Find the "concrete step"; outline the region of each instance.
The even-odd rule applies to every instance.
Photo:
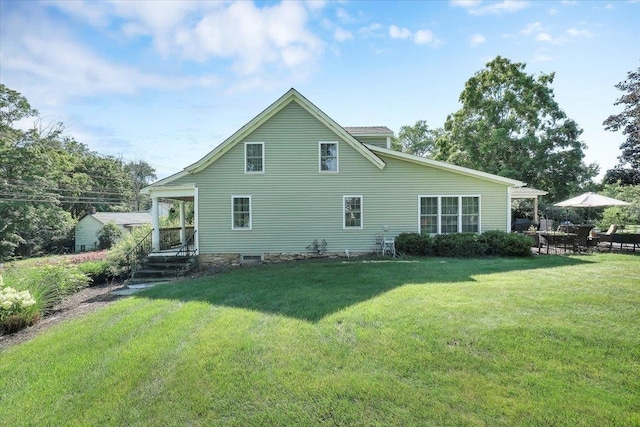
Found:
[[[133,272],[132,277],[135,278],[140,278],[147,277],[145,278],[167,277],[174,277],[179,274],[180,270],[172,269],[140,269],[142,270],[137,270]]]
[[[172,281],[172,278],[166,278],[168,277],[160,278],[148,278],[140,277],[138,278],[131,278],[126,281],[127,286],[129,287],[139,285],[157,284],[162,283],[166,283]]]

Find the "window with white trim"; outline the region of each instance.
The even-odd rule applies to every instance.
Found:
[[[438,234],[438,197],[420,197],[420,229],[421,233]]]
[[[480,230],[480,212],[479,197],[462,197],[461,199],[462,213],[461,211],[462,221],[462,232],[474,232],[478,233]]]
[[[362,228],[363,220],[363,213],[362,196],[344,196],[343,199],[343,228],[348,229]]]
[[[419,229],[421,233],[436,234],[445,234],[463,232],[469,232],[480,233],[480,196],[419,196]]]
[[[264,173],[264,142],[248,143],[248,141],[245,145],[245,173]]]
[[[319,142],[319,172],[338,172],[338,142]]]
[[[246,196],[232,196],[232,230],[251,230],[252,226],[252,209],[251,196]]]

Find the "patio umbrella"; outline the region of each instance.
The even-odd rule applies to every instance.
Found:
[[[593,207],[616,206],[621,206],[630,205],[630,203],[598,194],[593,192],[589,192],[581,195],[555,204],[554,206],[565,207],[586,207],[588,208]]]
[[[590,219],[590,208],[593,207],[618,206],[623,206],[630,205],[630,203],[598,194],[593,192],[588,192],[567,200],[554,204],[554,206],[563,207],[584,207],[588,208],[587,218]]]

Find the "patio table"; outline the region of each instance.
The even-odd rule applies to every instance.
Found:
[[[549,254],[549,246],[553,245],[556,254],[558,247],[562,246],[566,252],[569,246],[573,252],[578,252],[578,235],[575,233],[563,233],[542,231],[538,233],[539,237],[538,244],[538,250],[539,254],[543,244],[546,245],[546,253]]]

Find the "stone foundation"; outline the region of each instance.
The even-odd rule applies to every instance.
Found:
[[[241,254],[233,253],[199,254],[199,267],[204,270],[211,270],[217,272],[239,267],[243,265],[268,264],[302,260],[319,259],[333,259],[355,257],[366,254],[362,252],[354,253],[338,252],[326,253],[305,252],[301,253],[264,253],[261,260],[256,260],[252,259],[244,260]]]
[[[232,253],[218,253],[216,254],[201,254],[198,256],[199,260],[199,265],[202,270],[210,270],[216,272],[218,272],[242,266],[242,258],[240,254]]]
[[[291,261],[315,259],[335,259],[353,257],[364,255],[364,253],[350,253],[342,252],[320,253],[313,253],[309,252],[307,253],[267,253],[263,254],[263,263],[277,263]]]

